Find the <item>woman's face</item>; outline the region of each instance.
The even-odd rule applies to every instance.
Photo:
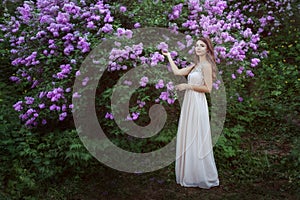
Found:
[[[196,55],[201,56],[206,54],[207,50],[207,46],[202,40],[198,40],[196,43],[195,47],[195,51]]]

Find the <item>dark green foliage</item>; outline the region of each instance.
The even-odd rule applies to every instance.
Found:
[[[299,192],[300,175],[300,140],[299,136],[300,128],[300,95],[300,82],[299,69],[300,55],[299,26],[297,16],[292,17],[282,16],[285,22],[272,36],[266,36],[263,40],[265,49],[269,51],[269,56],[260,65],[255,72],[256,76],[252,79],[241,83],[239,78],[233,82],[230,76],[235,66],[224,68],[223,78],[228,91],[242,91],[239,95],[244,98],[244,102],[238,102],[235,92],[228,94],[228,103],[226,121],[222,134],[214,148],[215,159],[221,176],[225,182],[236,185],[251,184],[268,180],[287,180],[288,184],[282,188],[289,192]],[[88,175],[92,177],[99,174],[90,170],[101,166],[87,151],[81,142],[75,130],[61,126],[54,127],[53,130],[41,129],[33,131],[22,126],[18,118],[18,114],[12,109],[12,103],[17,101],[22,90],[18,89],[18,86],[12,86],[8,79],[13,72],[9,64],[9,57],[8,42],[2,42],[0,46],[0,71],[1,75],[0,92],[1,111],[0,118],[1,122],[0,129],[0,182],[0,199],[41,199],[44,194],[53,194],[52,199],[65,199],[67,195],[79,189],[84,190],[84,185],[73,186],[79,180],[84,180],[83,176]],[[113,142],[124,149],[137,152],[145,152],[157,149],[166,144],[176,133],[176,119],[179,111],[171,111],[174,115],[170,122],[166,124],[166,129],[160,134],[150,140],[137,140],[133,142],[123,138],[123,134],[117,129],[113,121],[105,120],[104,116],[108,109],[110,91],[100,87],[99,92],[101,96],[100,100],[103,107],[98,108],[99,120],[111,134]],[[171,10],[170,4],[174,5],[183,1],[167,2],[160,1],[156,4],[151,1],[115,1],[114,6],[127,5],[128,12],[124,14],[120,13],[115,9],[116,20],[124,27],[132,29],[134,22],[144,21],[146,26],[167,26],[167,20],[164,12]],[[143,113],[145,117],[138,123],[144,124],[148,122],[147,114]],[[72,183],[68,189],[61,187],[65,182]],[[168,179],[173,172],[168,172]],[[105,182],[100,184],[105,188]],[[5,8],[0,7],[0,12]],[[173,175],[170,179],[174,179]]]

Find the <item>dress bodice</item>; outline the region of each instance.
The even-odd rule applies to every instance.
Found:
[[[189,84],[204,85],[204,80],[202,68],[202,65],[198,65],[194,67],[188,75],[188,82]]]

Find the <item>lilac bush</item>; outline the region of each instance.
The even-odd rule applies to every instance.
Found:
[[[169,15],[170,24],[170,28],[176,27],[175,31],[183,31],[185,34],[195,36],[196,39],[198,36],[210,37],[215,45],[215,52],[217,56],[217,62],[220,63],[224,61],[230,64],[234,61],[241,61],[246,67],[251,60],[251,67],[255,67],[259,64],[260,58],[265,57],[266,52],[259,48],[260,34],[264,31],[264,27],[269,23],[273,23],[274,21],[273,11],[265,12],[258,20],[256,16],[249,16],[245,13],[248,12],[250,6],[253,13],[261,8],[251,5],[238,8],[243,5],[241,2],[213,0],[197,1],[199,0],[189,0],[185,2],[184,11],[186,15],[182,17],[177,13],[183,13],[183,7],[181,3],[173,7],[172,14]],[[277,2],[277,5],[283,5],[283,3]],[[262,23],[255,23],[256,20]],[[249,1],[253,3],[257,1]],[[270,3],[274,1],[267,1]]]
[[[76,73],[77,76],[81,73],[75,69],[79,68],[79,63],[91,49],[94,42],[114,32],[113,24],[114,19],[111,13],[109,5],[100,0],[93,3],[83,0],[77,2],[69,0],[60,1],[52,0],[37,0],[36,2],[32,1],[25,1],[22,6],[18,7],[14,16],[10,16],[6,13],[6,23],[0,25],[1,30],[5,33],[5,40],[9,40],[11,48],[11,64],[17,69],[15,74],[9,78],[23,88],[26,96],[23,100],[18,101],[14,106],[15,110],[21,113],[20,117],[27,127],[37,126],[39,124],[46,124],[48,119],[57,119],[61,121],[65,119],[71,111],[73,107],[71,103],[72,92],[70,87]],[[80,97],[75,92],[72,97]],[[82,84],[87,84],[87,80]]]
[[[272,33],[280,24],[276,18],[276,14],[288,11],[291,1],[287,0],[278,1],[274,0],[270,0],[263,2],[252,0],[248,1],[248,3],[238,2],[232,0],[228,1],[216,0],[188,0],[174,6],[171,12],[168,16],[169,21],[169,28],[176,32],[178,31],[183,32],[187,35],[193,36],[195,39],[200,36],[210,37],[215,45],[215,51],[218,67],[222,69],[231,68],[232,71],[228,73],[228,78],[230,75],[232,81],[239,79],[251,78],[255,76],[255,67],[257,67],[263,58],[267,57],[268,52],[263,48],[267,47],[261,41],[261,37],[273,35]],[[240,98],[236,99],[241,102]],[[239,69],[232,69],[234,67]],[[234,93],[234,91],[229,92]]]
[[[136,14],[138,9],[133,9],[129,4],[107,3],[103,0],[91,1],[82,0],[78,1],[66,0],[61,1],[51,0],[38,0],[36,1],[25,1],[16,11],[15,16],[5,15],[6,22],[0,25],[0,29],[5,35],[0,41],[6,40],[10,41],[11,65],[17,70],[9,79],[23,88],[24,98],[14,103],[13,107],[20,115],[20,119],[29,127],[45,124],[50,120],[64,121],[71,113],[72,107],[71,98],[80,98],[80,94],[73,92],[71,87],[75,77],[80,76],[79,66],[86,56],[99,41],[113,36],[131,38],[133,33],[128,27],[122,27],[115,14],[120,18],[127,17],[132,21],[132,28],[146,27],[149,20],[146,16]],[[265,45],[261,41],[261,37],[271,35],[279,24],[276,18],[276,12],[287,12],[291,0],[269,0],[263,3],[255,0],[250,0],[248,5],[241,2],[216,0],[187,0],[185,1],[177,1],[170,7],[171,3],[164,1],[154,1],[158,11],[165,19],[160,17],[153,19],[153,25],[157,24],[159,20],[167,22],[167,27],[173,32],[180,32],[186,34],[185,43],[177,42],[178,48],[182,50],[188,49],[189,53],[193,54],[193,42],[201,35],[210,37],[215,45],[216,57],[221,74],[234,83],[241,79],[256,77],[255,68],[260,65],[261,60],[267,56],[268,52],[263,49]],[[111,73],[118,73],[140,65],[154,67],[163,64],[169,67],[160,50],[168,49],[176,64],[181,67],[186,67],[189,63],[181,57],[181,51],[175,51],[164,42],[151,48],[145,48],[143,43],[136,44],[123,48],[117,41],[110,54],[107,70]],[[150,102],[173,104],[176,98],[173,83],[166,80],[156,80],[155,88],[160,95],[150,100],[144,100],[146,93],[142,93],[136,106],[132,109],[128,120],[136,120],[142,115],[145,104]],[[149,77],[145,76],[140,81],[141,88],[148,87]],[[219,88],[221,82],[217,80],[213,84],[215,90]],[[90,78],[86,77],[82,82],[83,86],[87,86]],[[136,6],[145,6],[141,0],[132,4]],[[124,85],[131,87],[132,80],[125,80]],[[111,113],[107,112],[105,119],[114,119]],[[242,102],[244,98],[237,94],[237,101]],[[164,8],[171,8],[162,12],[158,10]],[[233,89],[227,92],[231,94],[236,93]]]

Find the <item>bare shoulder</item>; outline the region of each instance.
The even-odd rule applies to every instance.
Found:
[[[203,66],[203,71],[207,72],[211,72],[212,70],[212,64],[208,62],[202,64]]]

